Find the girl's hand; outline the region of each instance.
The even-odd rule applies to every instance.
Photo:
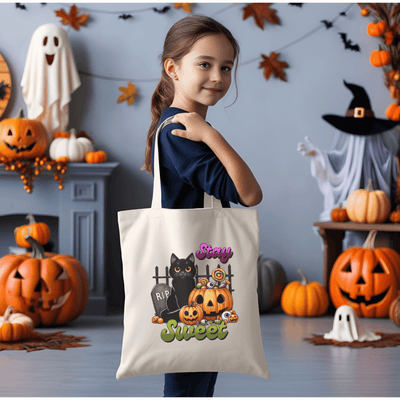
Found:
[[[176,136],[182,137],[194,141],[201,141],[205,142],[207,136],[213,129],[198,113],[194,112],[188,113],[180,113],[175,115],[171,122],[174,123],[179,123],[185,126],[186,130],[176,129],[172,130],[171,133]]]

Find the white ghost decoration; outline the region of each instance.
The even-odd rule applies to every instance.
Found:
[[[359,342],[380,340],[381,336],[377,335],[370,331],[364,330],[360,330],[358,322],[358,317],[355,311],[352,307],[347,305],[343,305],[338,308],[335,313],[334,319],[333,328],[329,333],[325,333],[324,336],[325,339],[331,339],[342,342],[348,342],[359,341]]]
[[[29,119],[38,119],[46,128],[50,144],[56,131],[66,131],[69,120],[69,103],[71,99],[70,94],[76,90],[81,84],[78,72],[75,63],[69,39],[64,29],[52,24],[45,24],[37,28],[32,36],[21,82],[23,97],[27,107]]]

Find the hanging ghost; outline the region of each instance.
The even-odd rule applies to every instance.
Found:
[[[45,24],[37,28],[32,36],[29,47],[23,75],[21,82],[23,97],[27,106],[28,118],[39,120],[46,128],[50,144],[56,131],[66,131],[69,121],[69,104],[71,100],[71,95],[81,84],[78,72],[75,63],[69,39],[63,28],[50,24]]]
[[[324,115],[323,119],[336,128],[331,149],[327,151],[316,148],[307,136],[305,139],[311,149],[309,151],[303,143],[298,144],[297,150],[301,155],[311,157],[311,174],[317,180],[318,186],[324,197],[324,211],[320,214],[319,221],[330,221],[330,213],[332,209],[338,207],[341,202],[344,206],[348,197],[354,190],[367,187],[368,180],[372,179],[374,190],[382,190],[390,197],[393,210],[396,190],[397,170],[396,156],[399,148],[400,133],[394,127],[400,122],[375,118],[368,95],[363,87],[344,81],[345,86],[354,94],[345,116],[331,115]],[[351,246],[362,246],[369,232],[353,231],[346,231],[343,247],[345,249]],[[318,228],[313,226],[314,231],[318,236]]]
[[[333,328],[330,332],[324,334],[324,339],[331,339],[342,342],[348,342],[359,341],[359,342],[380,340],[381,336],[377,335],[370,331],[360,329],[358,321],[358,317],[355,311],[352,307],[347,305],[343,305],[338,308],[335,313],[334,319]]]

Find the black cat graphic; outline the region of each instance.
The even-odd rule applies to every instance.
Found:
[[[169,274],[172,279],[172,286],[171,293],[167,300],[167,308],[161,312],[161,318],[166,322],[172,319],[179,321],[179,311],[183,306],[188,304],[188,299],[190,294],[195,287],[195,277],[197,272],[197,268],[194,263],[195,261],[194,254],[192,253],[185,259],[180,259],[174,254],[171,255]]]

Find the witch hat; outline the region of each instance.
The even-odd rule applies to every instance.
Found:
[[[375,118],[374,113],[371,108],[370,100],[364,88],[357,85],[348,83],[344,81],[345,86],[352,91],[353,95],[354,96],[344,117],[336,115],[327,114],[321,117],[336,128],[344,132],[357,135],[370,135],[380,133],[391,129],[397,125],[400,121],[395,121],[383,119]]]

